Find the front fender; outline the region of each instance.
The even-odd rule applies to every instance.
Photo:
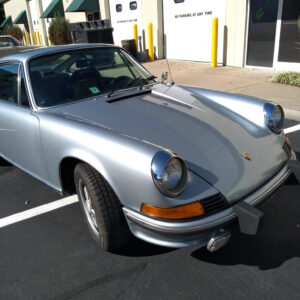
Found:
[[[201,199],[203,197],[207,197],[217,193],[215,189],[192,172],[189,172],[189,177],[186,190],[177,198],[168,198],[161,194],[155,186],[152,179],[151,170],[151,163],[154,155],[161,147],[111,130],[83,123],[79,123],[74,120],[66,120],[62,119],[57,116],[43,115],[41,118],[42,143],[44,151],[50,179],[53,184],[58,190],[62,189],[60,178],[60,164],[63,159],[67,157],[72,157],[83,161],[94,167],[106,179],[113,189],[123,205],[136,210],[140,210],[141,204],[146,203],[157,206],[166,207],[180,205]]]
[[[268,128],[265,121],[263,109],[264,105],[267,101],[260,99],[252,97],[239,94],[235,94],[213,90],[195,87],[185,86],[180,86],[183,88],[195,94],[205,97],[214,102],[232,111],[242,117],[248,120],[258,126],[262,128]]]

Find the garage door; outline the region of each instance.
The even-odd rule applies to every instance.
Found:
[[[172,59],[190,60],[208,62],[211,60],[211,25],[213,17],[219,17],[218,63],[223,63],[223,41],[225,20],[226,0],[163,0],[164,20],[165,50],[165,57]]]
[[[138,27],[138,35],[142,35],[142,28],[141,5],[141,0],[134,1],[130,0],[110,0],[110,7],[111,21],[113,29],[114,43],[121,46],[121,40],[129,39],[133,39],[133,24],[137,23]]]

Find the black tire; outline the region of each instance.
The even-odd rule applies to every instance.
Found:
[[[93,237],[103,250],[108,251],[114,251],[124,247],[128,243],[130,236],[130,232],[122,210],[121,203],[108,183],[96,170],[87,164],[81,163],[75,167],[74,176],[76,191],[87,223],[90,231]]]

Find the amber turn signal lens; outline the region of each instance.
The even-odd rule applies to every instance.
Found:
[[[285,140],[287,144],[290,148],[292,148],[291,143],[288,137],[287,136]]]
[[[152,206],[147,204],[143,204],[141,208],[141,212],[148,215],[161,218],[170,219],[183,219],[190,218],[203,215],[204,211],[202,205],[198,202],[193,202],[195,203],[190,203],[186,205],[184,205],[168,208],[163,208]]]

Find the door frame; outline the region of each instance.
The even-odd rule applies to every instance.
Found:
[[[291,71],[300,71],[300,63],[280,62],[278,61],[279,51],[280,42],[281,26],[282,20],[281,22],[283,7],[283,1],[285,0],[279,0],[278,12],[277,21],[276,31],[275,42],[274,54],[273,67],[275,70],[286,71],[286,70]]]
[[[276,25],[275,42],[274,46],[273,67],[266,67],[250,65],[247,65],[248,45],[249,26],[250,10],[250,1],[252,0],[248,0],[247,3],[247,9],[246,32],[246,36],[245,47],[244,66],[247,68],[264,69],[268,70],[285,71],[298,71],[299,73],[300,67],[300,63],[280,62],[278,61],[279,51],[280,40],[281,28],[281,21],[283,6],[283,1],[285,0],[279,0],[278,5],[278,11]]]

